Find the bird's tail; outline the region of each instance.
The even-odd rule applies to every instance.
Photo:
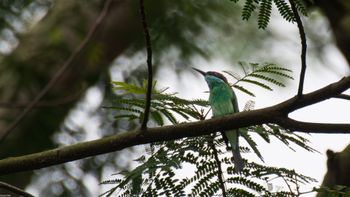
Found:
[[[231,130],[225,132],[225,136],[224,139],[226,143],[228,141],[230,144],[232,149],[234,165],[235,165],[236,172],[239,172],[243,170],[244,166],[244,162],[241,156],[239,149],[239,130]]]
[[[239,172],[243,170],[244,166],[244,162],[239,151],[233,150],[232,149],[233,155],[234,166],[237,173],[238,172]]]

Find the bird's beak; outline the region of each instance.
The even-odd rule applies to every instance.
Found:
[[[193,67],[192,68],[192,69],[200,73],[204,76],[206,75],[206,72],[200,70]]]

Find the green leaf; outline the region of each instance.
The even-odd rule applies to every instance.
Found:
[[[288,4],[287,4],[285,0],[274,0],[274,2],[277,7],[279,12],[283,18],[289,22],[294,22],[295,20],[294,14],[292,10]]]
[[[133,114],[121,114],[123,115],[118,115],[114,116],[115,119],[119,119],[126,118],[130,120],[133,120],[139,117]]]
[[[272,91],[272,88],[258,81],[247,79],[243,79],[240,81],[245,82],[256,85],[257,86],[261,87],[268,90]]]
[[[238,85],[234,85],[233,87],[251,96],[255,97],[255,95],[253,93],[246,89],[241,86]]]
[[[257,144],[255,142],[248,133],[246,129],[242,129],[241,127],[240,132],[240,134],[247,142],[253,150],[255,154],[259,157],[262,162],[264,162],[264,160],[260,152],[257,147]]]
[[[172,113],[165,109],[163,109],[159,111],[164,115],[165,115],[165,116],[170,122],[174,124],[178,124],[178,122],[176,118],[174,117]]]
[[[305,4],[304,6],[304,2],[301,0],[293,0],[295,3],[297,10],[301,12],[304,16],[308,16],[307,10]]]
[[[151,114],[152,119],[160,126],[163,126],[164,125],[164,121],[161,115],[158,111],[152,111]]]
[[[285,85],[281,82],[278,81],[274,79],[273,78],[258,74],[250,74],[249,77],[252,77],[264,80],[274,84],[281,87],[285,87]]]
[[[145,94],[146,92],[144,88],[140,87],[137,86],[137,85],[125,83],[126,82],[119,82],[113,81],[112,83],[114,91],[115,90],[121,90],[125,92],[127,94]]]
[[[267,131],[263,128],[263,125],[257,125],[259,126],[255,126],[251,128],[249,128],[249,131],[255,132],[259,135],[268,143],[270,143],[270,138]]]
[[[265,69],[267,70],[259,70],[255,72],[259,73],[263,73],[261,72],[265,73],[278,75],[283,77],[288,78],[293,80],[294,78],[291,76],[282,72],[277,71],[273,70],[269,70]]]
[[[259,28],[264,29],[266,28],[269,22],[271,16],[272,4],[272,0],[263,0],[260,5],[261,5],[260,8],[258,18],[258,24]]]
[[[255,4],[255,0],[246,0],[245,3],[244,7],[243,8],[242,15],[242,19],[244,20],[248,20],[250,17],[252,13],[257,7]]]

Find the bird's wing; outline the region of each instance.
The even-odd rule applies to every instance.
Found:
[[[235,93],[232,89],[232,96],[233,94],[231,101],[233,106],[234,112],[235,113],[239,112],[239,110],[237,98]]]

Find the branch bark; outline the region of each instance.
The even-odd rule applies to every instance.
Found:
[[[300,122],[287,117],[289,113],[298,109],[323,101],[341,93],[350,88],[350,75],[335,83],[329,85],[316,91],[306,94],[301,97],[296,96],[281,103],[270,107],[251,111],[246,111],[217,118],[189,123],[161,127],[149,128],[146,133],[140,130],[134,131],[130,131],[96,140],[86,142],[46,151],[28,155],[0,160],[0,175],[24,171],[33,170],[89,157],[116,151],[133,146],[160,141],[173,140],[188,137],[192,137],[206,135],[218,131],[223,131],[267,123],[274,123],[293,131],[312,133],[350,133],[350,124],[331,124]]]
[[[146,18],[146,16],[144,4],[144,0],[140,0],[139,3],[141,19],[142,24],[143,28],[145,41],[147,52],[147,61],[146,59],[147,65],[148,76],[147,85],[146,102],[145,106],[144,115],[142,122],[141,129],[143,130],[147,129],[147,124],[149,117],[151,102],[152,91],[153,81],[152,57],[152,48],[150,35]]]
[[[334,98],[342,99],[346,100],[350,100],[350,95],[344,94],[341,94],[334,96]]]
[[[0,182],[0,188],[4,189],[20,196],[27,197],[35,197],[29,193],[28,193],[23,190],[19,188],[4,182]],[[3,195],[3,196],[7,196],[7,195]],[[8,195],[8,196],[12,196],[10,195]]]
[[[41,100],[41,101],[36,103],[33,108],[52,107],[57,107],[63,105],[68,104],[72,102],[76,101],[80,98],[83,93],[83,91],[82,90],[78,90],[78,91],[72,94],[73,95],[65,96],[66,97],[50,100]],[[16,103],[12,102],[0,102],[0,108],[1,108],[22,109],[27,107],[31,102],[30,101],[26,102],[20,102]]]
[[[293,12],[296,20],[299,31],[301,42],[301,69],[299,83],[298,92],[298,96],[301,97],[303,93],[304,80],[305,78],[307,64],[306,63],[306,59],[307,45],[305,32],[302,21],[299,15],[294,1],[293,0],[289,0]]]
[[[212,134],[210,137],[210,146],[213,152],[216,164],[217,164],[217,176],[220,186],[222,194],[222,197],[227,197],[225,184],[223,171],[222,169],[221,162],[219,158],[218,151],[215,146],[214,142],[215,134]]]

